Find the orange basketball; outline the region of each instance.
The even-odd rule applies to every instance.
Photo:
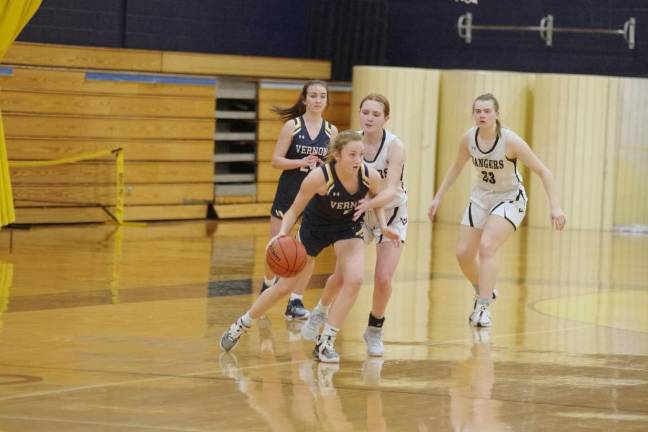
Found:
[[[304,246],[293,237],[285,236],[275,239],[269,246],[266,253],[266,262],[273,272],[277,275],[284,278],[294,276],[300,272],[306,264],[307,254]]]

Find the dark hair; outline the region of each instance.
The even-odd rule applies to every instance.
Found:
[[[473,105],[473,112],[474,110],[474,106],[477,101],[492,101],[496,113],[499,115],[499,103],[495,96],[491,93],[487,93],[479,96],[474,100]],[[496,118],[496,132],[498,136],[500,136],[502,127],[499,118]]]
[[[362,141],[362,135],[355,131],[349,130],[345,130],[347,131],[340,132],[334,139],[330,141],[329,146],[327,161],[331,161],[334,160],[334,153],[337,152],[341,153],[342,149],[349,143],[355,141]]]
[[[384,113],[385,117],[388,117],[390,113],[390,104],[388,100],[384,95],[376,93],[370,93],[362,99],[360,105],[360,109],[362,109],[362,105],[368,100],[372,100],[382,104],[384,108]]]
[[[316,85],[321,85],[326,89],[327,95],[327,106],[329,101],[328,94],[328,86],[326,82],[321,80],[309,80],[304,85],[298,99],[294,105],[288,108],[274,107],[272,108],[272,112],[278,114],[281,119],[285,121],[301,116],[305,113],[306,109],[304,102],[307,96],[309,87]]]

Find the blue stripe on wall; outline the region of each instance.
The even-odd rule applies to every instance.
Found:
[[[0,76],[12,76],[13,74],[13,68],[0,66]]]
[[[138,82],[143,83],[177,84],[191,85],[214,86],[217,84],[217,79],[213,78],[184,77],[178,76],[153,75],[131,74],[108,73],[89,72],[85,75],[86,80],[113,81]]]

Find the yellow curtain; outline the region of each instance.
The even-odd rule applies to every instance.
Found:
[[[42,0],[0,0],[0,63],[2,60],[7,50],[40,6]],[[8,166],[8,161],[1,112],[0,113],[0,228],[14,221],[15,217],[11,184]]]

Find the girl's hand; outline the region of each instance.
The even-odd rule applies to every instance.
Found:
[[[359,200],[354,212],[353,221],[357,220],[361,217],[363,213],[365,213],[373,208],[371,205],[371,199],[365,196],[365,197],[360,200]]]
[[[440,199],[435,197],[432,201],[428,211],[428,215],[430,222],[433,222],[434,217],[440,203]]]
[[[302,168],[314,169],[314,168],[318,166],[318,163],[320,160],[318,156],[314,154],[311,154],[301,159]]]
[[[271,244],[277,239],[281,237],[286,237],[287,235],[281,232],[278,233],[278,234],[271,238],[265,247],[265,251],[267,252]]]
[[[552,226],[557,230],[562,231],[566,223],[566,218],[563,211],[560,207],[556,207],[551,209],[550,217]]]
[[[382,235],[386,237],[393,242],[396,247],[400,247],[401,242],[399,233],[395,230],[386,226],[385,227],[381,227],[381,229]]]

